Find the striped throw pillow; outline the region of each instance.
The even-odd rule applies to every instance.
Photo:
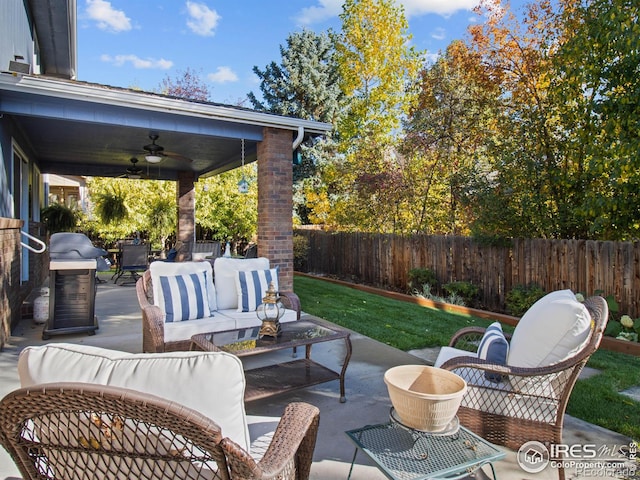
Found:
[[[161,297],[160,304],[160,308],[166,313],[165,322],[177,322],[207,317],[211,316],[206,285],[206,273],[202,271],[193,273],[171,276],[159,276]]]
[[[270,282],[274,283],[275,290],[278,291],[278,267],[265,270],[243,271],[236,271],[236,285],[238,297],[238,312],[248,312],[255,311],[257,307],[261,304],[267,290]]]
[[[493,322],[486,330],[480,342],[477,354],[479,359],[483,359],[495,364],[505,365],[508,355],[509,345],[505,337],[500,322]],[[487,372],[484,377],[496,384],[502,381],[501,375]]]

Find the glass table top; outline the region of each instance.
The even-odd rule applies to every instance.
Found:
[[[305,345],[342,338],[348,335],[347,331],[333,329],[311,321],[299,320],[300,321],[281,323],[282,333],[277,337],[259,337],[260,326],[227,331],[202,334],[198,336],[200,341],[205,341],[210,343],[221,350],[238,355],[258,352],[262,350],[270,350]]]

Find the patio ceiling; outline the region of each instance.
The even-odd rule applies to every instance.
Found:
[[[263,113],[243,108],[204,102],[189,101],[150,93],[41,76],[19,76],[2,73],[0,77],[0,114],[11,115],[23,135],[42,173],[94,176],[116,177],[124,175],[132,157],[137,157],[144,176],[154,179],[176,180],[178,171],[193,171],[196,178],[210,176],[241,166],[241,139],[245,139],[245,164],[256,160],[256,143],[261,141],[264,126],[292,130],[292,143],[301,130],[306,135],[322,135],[332,127],[328,124]],[[142,147],[150,143],[149,136],[152,132],[159,135],[157,142],[169,154],[158,164],[149,164],[144,160],[145,152]]]

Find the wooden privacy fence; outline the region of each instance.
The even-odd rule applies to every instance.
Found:
[[[480,301],[484,308],[498,312],[505,312],[505,296],[514,286],[535,283],[548,292],[560,289],[569,289],[589,296],[600,290],[604,296],[613,295],[620,306],[620,312],[636,318],[640,316],[640,242],[622,242],[577,240],[514,239],[509,246],[492,246],[483,244],[468,237],[415,235],[403,236],[388,234],[349,233],[299,229],[294,233],[308,238],[309,246],[306,262],[309,272],[330,275],[374,286],[407,291],[408,271],[413,268],[427,268],[434,271],[440,283],[456,281],[469,281],[481,288]]]

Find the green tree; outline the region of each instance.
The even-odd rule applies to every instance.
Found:
[[[134,180],[119,178],[94,177],[87,180],[87,184],[90,195],[91,207],[87,228],[106,241],[111,242],[130,236],[137,232],[141,232],[153,242],[156,247],[162,248],[165,238],[174,233],[177,219],[175,182],[170,181],[144,180]],[[115,194],[118,198],[118,202],[122,202],[127,213],[126,215],[106,218],[101,214],[104,198],[112,198]],[[174,218],[165,218],[169,210]],[[159,214],[163,208],[166,213]]]
[[[499,87],[477,53],[470,51],[462,41],[456,41],[449,45],[445,53],[432,65],[425,66],[421,73],[415,101],[405,125],[404,150],[407,156],[406,193],[405,209],[412,212],[410,230],[416,232],[451,234],[467,234],[471,220],[465,201],[467,192],[472,191],[477,182],[485,179],[489,170],[485,146],[496,133],[493,126],[498,111]]]
[[[380,140],[387,144],[400,126],[401,116],[408,111],[410,96],[406,87],[414,80],[420,66],[419,55],[409,44],[408,24],[402,7],[397,7],[391,0],[346,0],[341,16],[342,28],[337,45],[341,87],[348,101],[339,121],[338,129],[345,152],[357,150],[363,142],[356,142],[357,139]]]
[[[341,92],[335,46],[336,35],[331,31],[319,34],[306,30],[288,35],[286,46],[280,46],[281,63],[272,62],[262,70],[254,65],[253,71],[260,79],[260,89],[264,100],[260,101],[252,91],[247,96],[255,108],[282,115],[288,115],[300,118],[330,123],[335,123],[344,96]],[[307,195],[310,186],[318,186],[320,182],[317,164],[325,162],[333,149],[333,140],[310,138],[300,146],[300,163],[296,162],[293,167],[294,211],[300,223],[310,223],[313,217],[311,205]]]
[[[335,120],[342,96],[338,80],[338,71],[335,55],[335,34],[331,31],[319,34],[306,30],[290,34],[286,41],[286,47],[280,45],[281,65],[272,62],[262,70],[254,65],[253,70],[260,80],[260,89],[264,100],[259,100],[253,92],[248,93],[248,97],[254,108],[282,115],[294,116],[300,118],[331,123]]]
[[[630,0],[592,0],[576,4],[567,1],[559,19],[570,32],[561,44],[553,60],[556,71],[556,81],[551,84],[551,97],[558,106],[565,128],[562,133],[568,156],[576,163],[581,160],[575,187],[584,193],[577,215],[582,219],[585,237],[614,240],[627,240],[638,238],[640,231],[640,139],[638,133],[640,122],[640,76],[637,71],[640,60],[640,4]]]
[[[500,87],[501,100],[500,113],[495,119],[497,134],[486,144],[493,169],[492,175],[476,184],[469,202],[477,219],[472,226],[474,233],[484,236],[509,236],[563,238],[579,237],[585,231],[576,212],[581,204],[583,192],[576,182],[576,172],[580,172],[580,159],[568,157],[562,134],[571,125],[564,125],[558,113],[558,105],[550,98],[549,89],[555,77],[552,60],[559,46],[570,32],[559,19],[562,5],[545,0],[527,4],[521,20],[510,12],[497,9],[494,2],[483,1],[477,10],[488,20],[482,24],[470,27],[472,49],[479,54],[490,73]]]
[[[409,44],[408,25],[402,8],[387,0],[346,0],[341,14],[342,28],[337,46],[341,86],[347,100],[337,123],[338,154],[333,161],[323,166],[323,178],[327,189],[319,200],[328,201],[330,205],[323,207],[329,223],[347,229],[361,229],[369,231],[394,231],[396,215],[400,202],[399,195],[404,187],[398,153],[395,145],[403,115],[407,112],[411,102],[411,89],[420,65],[419,55]]]
[[[257,173],[255,164],[251,164],[244,167],[244,175],[249,184],[249,192],[244,194],[238,192],[237,184],[243,173],[240,168],[209,178],[200,180],[196,185],[196,223],[200,226],[211,231],[213,240],[236,242],[250,240],[257,234]]]

